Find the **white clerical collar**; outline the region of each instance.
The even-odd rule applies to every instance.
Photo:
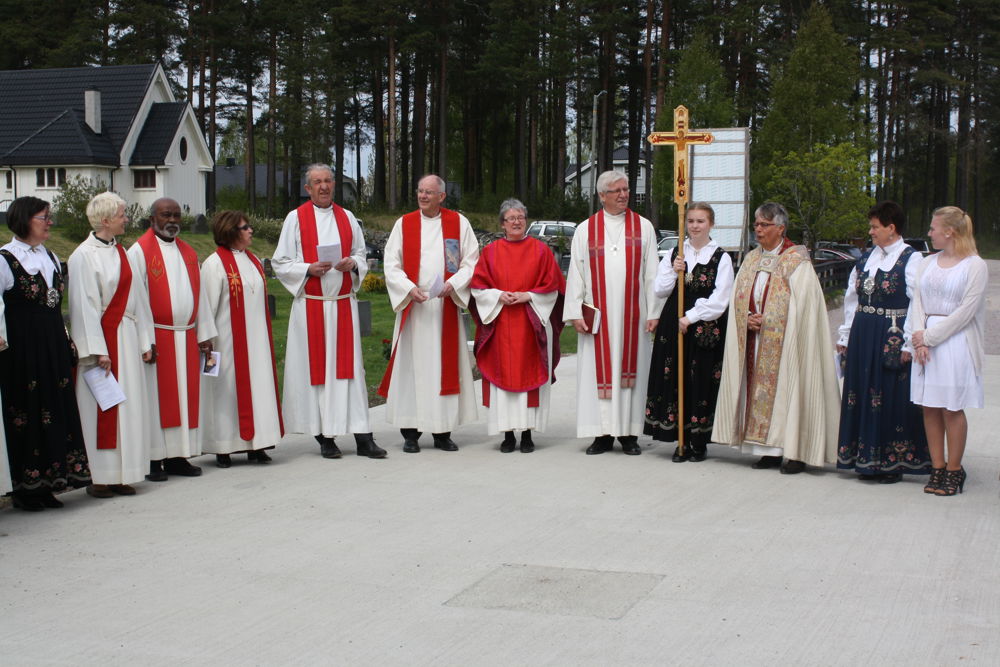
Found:
[[[613,213],[609,212],[606,208],[603,210],[605,217],[622,218],[625,214],[625,210],[620,213]]]
[[[761,249],[764,254],[769,254],[774,255],[779,254],[784,244],[783,239],[781,243],[780,241],[773,249],[769,250],[764,249],[761,245]]]
[[[441,209],[439,208],[436,214],[432,215],[427,215],[422,209],[420,212],[422,217],[429,220],[433,220],[437,219],[441,217]]]

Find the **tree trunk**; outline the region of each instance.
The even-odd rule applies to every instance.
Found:
[[[387,120],[388,126],[388,206],[394,212],[397,208],[397,198],[398,194],[397,179],[397,172],[396,99],[396,46],[393,26],[390,24],[388,39],[388,97],[387,102],[388,116]]]

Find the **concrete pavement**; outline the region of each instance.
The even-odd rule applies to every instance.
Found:
[[[275,450],[269,467],[238,462],[225,471],[203,457],[204,476],[141,484],[137,497],[95,500],[78,491],[62,495],[66,509],[35,514],[0,511],[0,661],[7,665],[282,665],[605,665],[609,664],[758,665],[1000,665],[1000,447],[1000,356],[988,356],[985,378],[987,409],[971,411],[966,492],[950,499],[923,495],[919,479],[883,487],[828,469],[794,476],[749,469],[752,459],[715,445],[704,463],[673,464],[671,447],[640,439],[644,454],[587,456],[574,434],[575,356],[562,359],[548,434],[537,434],[535,454],[499,454],[499,438],[485,436],[484,419],[453,434],[461,451],[446,454],[427,445],[419,455],[402,454],[400,434],[384,424],[382,406],[371,411],[377,441],[391,451],[388,460],[376,461],[353,456],[353,443],[343,438],[344,460],[323,460],[312,437],[290,436]]]

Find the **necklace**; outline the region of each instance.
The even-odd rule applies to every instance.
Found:
[[[624,222],[621,228],[618,233],[617,238],[613,243],[612,247],[612,251],[617,254],[618,248],[618,244],[624,232],[625,224],[624,226]],[[605,237],[610,239],[610,234],[607,226],[607,222],[605,220]]]

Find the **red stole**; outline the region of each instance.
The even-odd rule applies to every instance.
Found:
[[[186,332],[186,356],[188,412],[188,429],[198,428],[200,388],[200,356],[196,331],[194,327],[198,309],[200,290],[200,277],[197,255],[191,246],[178,238],[174,242],[181,255],[187,270],[193,298],[192,314],[186,325],[190,327]],[[154,331],[158,357],[156,365],[161,428],[182,427],[180,408],[174,337],[175,331],[156,327]],[[172,306],[168,278],[157,238],[151,228],[136,241],[142,249],[145,260],[150,303],[154,324],[174,326]]]
[[[341,272],[342,281],[337,296],[342,297],[336,300],[337,324],[336,379],[354,379],[354,327],[351,299],[352,282],[351,271]],[[325,385],[326,353],[324,310],[324,300],[316,298],[306,298],[307,337],[310,367],[310,381],[312,385]],[[299,207],[297,211],[303,260],[310,264],[318,261],[318,236],[314,205],[309,201]],[[345,210],[335,204],[331,204],[338,229],[342,251],[349,253],[353,245],[353,232]],[[324,296],[320,277],[310,276],[305,283],[305,295],[312,297]]]
[[[637,358],[639,315],[639,272],[641,268],[641,251],[642,239],[639,215],[626,208],[623,236],[624,251],[626,256],[626,270],[624,292],[624,316],[622,349],[621,388],[635,387]],[[607,317],[607,292],[605,280],[605,259],[606,251],[604,213],[603,208],[588,219],[588,243],[591,284],[595,307],[602,312],[602,319]],[[612,392],[612,359],[610,349],[610,323],[604,322],[595,337],[595,353],[598,399],[610,399]]]
[[[483,404],[489,408],[490,383],[507,392],[528,392],[528,407],[539,407],[539,389],[549,378],[548,341],[543,324],[528,303],[504,306],[496,319],[485,325],[474,299],[469,309],[478,324],[474,350],[483,379]],[[470,285],[474,289],[498,289],[503,291],[544,293],[557,292],[561,295],[565,293],[565,281],[548,247],[536,239],[528,238],[513,243],[503,239],[490,243],[483,249]],[[549,317],[553,338],[553,375],[560,356],[558,341],[563,322],[560,299]]]
[[[246,322],[242,280],[234,254],[231,250],[220,246],[216,250],[228,278],[229,296],[229,306],[234,353],[234,365],[240,437],[245,441],[251,441],[255,434],[249,362],[249,353],[247,345]],[[270,317],[265,313],[267,327],[275,394],[281,434],[284,435],[283,421],[278,394],[278,388]],[[263,298],[265,305],[267,300],[266,280],[262,266],[257,258],[250,252],[245,252],[246,256],[250,259],[259,272],[264,283],[264,293]]]
[[[119,360],[117,335],[120,324],[124,316],[132,280],[132,271],[123,247],[117,241],[115,244],[120,262],[120,273],[117,288],[110,302],[101,317],[101,326],[104,337],[108,355],[111,361],[111,373],[118,379],[118,364]],[[98,408],[97,423],[97,449],[117,449],[118,406],[116,405],[104,412]]]
[[[458,307],[450,297],[443,300],[443,318],[441,348],[441,385],[440,396],[460,394],[459,375],[459,362]],[[403,215],[402,223],[403,270],[411,282],[418,285],[421,254],[421,214],[419,210]],[[443,278],[446,282],[460,267],[460,219],[458,213],[447,209],[440,208],[443,243],[442,250],[445,256],[445,270]],[[398,344],[410,311],[413,306],[412,300],[403,310],[396,339],[378,394],[387,398]],[[456,249],[456,253],[449,254],[449,245]]]

